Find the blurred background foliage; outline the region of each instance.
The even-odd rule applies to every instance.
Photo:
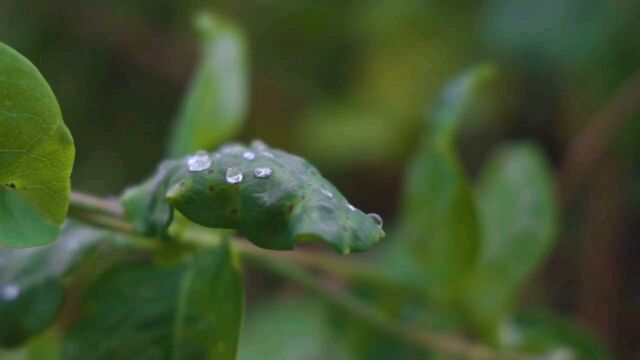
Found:
[[[392,225],[401,207],[405,171],[418,148],[426,120],[435,112],[438,94],[448,80],[476,63],[491,61],[500,72],[499,80],[456,137],[454,145],[462,167],[473,181],[490,176],[480,171],[501,143],[528,138],[539,146],[556,175],[574,138],[637,70],[640,63],[639,30],[640,6],[634,1],[575,0],[399,1],[368,0],[362,1],[207,1],[203,0],[85,1],[0,0],[0,39],[26,56],[38,67],[55,91],[78,149],[72,187],[99,194],[114,194],[149,174],[165,154],[166,144],[198,58],[198,39],[192,28],[193,13],[208,8],[234,21],[246,34],[249,69],[249,113],[239,139],[259,138],[310,159],[358,207],[380,213]],[[568,324],[553,326],[544,320],[547,309],[573,320],[586,332],[601,338],[618,358],[640,357],[640,280],[640,246],[637,241],[640,219],[640,124],[637,113],[618,128],[608,148],[567,201],[558,195],[560,219],[549,257],[539,255],[543,265],[526,281],[520,307],[529,310],[520,321],[527,324],[527,346],[536,350],[557,332],[572,333]],[[317,343],[330,332],[315,314],[325,308],[300,297],[300,290],[260,272],[248,272],[247,296],[248,313],[240,348],[241,359],[254,359],[262,351],[287,354],[274,358],[293,358],[304,348],[309,359],[346,356],[337,344],[333,355]],[[365,358],[386,358],[405,349],[337,316],[334,325],[354,344],[378,344],[353,350]],[[431,328],[456,328],[457,319],[425,319]],[[270,331],[270,335],[259,342],[266,350],[243,348],[243,343]],[[590,344],[574,358],[597,357]],[[389,242],[367,256],[375,257],[393,247]],[[404,307],[402,316],[412,316],[411,307]],[[403,266],[388,256],[392,268]],[[375,294],[363,292],[362,297],[376,298]]]

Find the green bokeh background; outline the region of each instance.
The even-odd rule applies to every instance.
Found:
[[[461,158],[473,178],[492,147],[507,139],[532,139],[541,144],[557,170],[571,140],[621,85],[640,68],[640,5],[634,1],[557,0],[421,1],[416,0],[244,1],[153,0],[135,1],[60,1],[0,0],[0,39],[23,54],[38,67],[58,97],[66,123],[74,136],[77,151],[73,188],[104,195],[115,194],[151,173],[163,156],[170,129],[197,58],[197,43],[191,27],[193,12],[206,7],[235,21],[247,34],[250,56],[250,112],[240,140],[258,138],[311,160],[358,208],[382,214],[390,225],[396,216],[405,167],[416,145],[424,117],[446,80],[474,63],[494,61],[504,74],[490,119],[480,119],[459,143]],[[640,245],[637,238],[640,228],[640,118],[636,115],[625,123],[603,157],[583,181],[573,203],[563,214],[562,228],[551,257],[526,287],[525,302],[550,304],[553,309],[573,318],[604,339],[621,359],[640,354],[640,329]],[[249,310],[267,287],[256,283],[264,276],[250,274]]]

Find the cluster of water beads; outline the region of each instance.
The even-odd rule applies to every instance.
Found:
[[[12,301],[16,299],[20,294],[21,290],[19,286],[17,284],[13,283],[7,283],[0,288],[0,299],[6,301]]]
[[[206,151],[200,150],[190,157],[187,162],[189,171],[196,172],[208,169],[211,165],[213,160]],[[244,178],[243,172],[240,168],[232,167],[227,169],[225,176],[225,180],[231,184],[236,184],[242,182]],[[259,167],[254,170],[254,177],[263,179],[268,178],[273,174],[273,169],[266,167]],[[5,299],[12,296],[17,297],[19,294],[19,288],[14,289],[11,287],[7,288],[10,284],[5,286],[1,289],[0,296]],[[383,219],[377,214],[371,213],[366,215],[381,229],[383,225]],[[267,148],[265,144],[258,140],[254,140],[251,145],[256,149],[263,150]],[[255,152],[248,151],[244,151],[241,156],[247,160],[253,160],[256,156]],[[230,146],[221,150],[226,153],[234,153],[242,149],[238,146]],[[334,195],[331,191],[321,188],[321,193],[326,196],[333,199]],[[262,150],[261,155],[271,158],[274,158],[273,154]],[[350,211],[357,211],[357,208],[351,204],[346,204]],[[318,175],[317,170],[313,169],[309,170],[309,175]]]
[[[206,151],[200,150],[190,157],[187,159],[188,170],[194,172],[202,171],[208,169],[212,163],[212,159]]]

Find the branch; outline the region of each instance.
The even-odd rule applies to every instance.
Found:
[[[411,325],[398,322],[371,305],[351,295],[343,289],[323,282],[298,266],[299,265],[320,269],[329,272],[336,272],[340,275],[348,277],[353,276],[385,283],[390,285],[390,281],[368,269],[366,265],[333,259],[324,256],[319,257],[315,254],[310,255],[299,251],[294,255],[273,251],[262,250],[243,241],[234,243],[244,260],[290,280],[321,297],[330,304],[357,318],[393,338],[429,352],[436,352],[450,356],[475,360],[495,359],[514,360],[528,360],[534,358],[526,355],[510,354],[498,354],[491,349],[482,345],[470,342],[463,338],[454,336],[433,334]],[[131,235],[136,235],[131,225],[123,219],[120,205],[112,201],[99,198],[86,194],[74,193],[71,198],[70,209],[70,216],[87,223]],[[209,242],[205,233],[193,233],[184,241],[205,244]]]

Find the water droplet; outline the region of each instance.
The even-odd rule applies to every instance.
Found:
[[[244,159],[249,160],[253,160],[255,157],[255,153],[254,153],[250,151],[245,151],[242,156],[243,156]]]
[[[5,301],[12,301],[16,299],[20,294],[21,290],[19,286],[17,284],[13,283],[8,283],[4,285],[3,285],[1,289],[0,290],[0,298]]]
[[[187,162],[188,164],[188,170],[194,172],[202,171],[207,169],[211,166],[212,160],[208,153],[201,150],[197,152],[193,156],[189,157]]]
[[[273,173],[273,169],[272,169],[268,167],[259,167],[254,170],[254,173],[255,177],[260,178],[266,178],[270,177]]]
[[[274,157],[275,159],[274,155],[269,152],[262,152],[262,155],[273,159]]]
[[[228,168],[226,172],[226,181],[231,184],[235,184],[240,183],[243,179],[243,174],[241,169],[239,168]]]
[[[373,213],[368,214],[368,215],[376,225],[378,225],[381,229],[383,225],[383,220],[380,216],[380,215]]]
[[[334,194],[330,191],[326,189],[321,189],[321,192],[326,196],[330,198],[333,198],[334,196]]]
[[[263,141],[256,139],[251,142],[251,146],[259,150],[264,150],[268,147],[267,146]]]
[[[347,207],[352,211],[356,211],[357,209],[356,207],[351,204],[347,204]]]
[[[232,143],[234,144],[229,144],[222,147],[220,151],[225,154],[237,154],[245,150],[246,149],[243,145],[236,143]]]

